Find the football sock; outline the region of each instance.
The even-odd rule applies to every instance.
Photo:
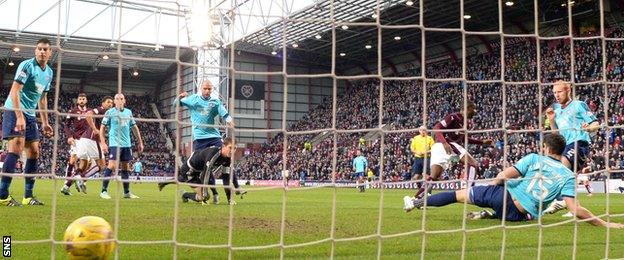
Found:
[[[472,182],[475,180],[476,176],[476,168],[473,166],[469,166],[468,169],[468,181],[470,182],[468,186],[472,187],[473,186],[475,185],[475,182]]]
[[[33,191],[35,182],[35,178],[33,177],[26,177],[25,180],[25,189],[24,198],[29,198],[33,197]],[[24,171],[25,174],[29,174],[36,173],[38,167],[37,163],[37,159],[27,159],[25,164]]]
[[[426,191],[429,192],[429,188],[430,184],[428,183],[427,184],[423,183],[416,193],[415,196],[417,198],[421,198],[424,196],[424,192]],[[425,182],[429,182],[434,180],[430,177],[427,177]]]
[[[232,177],[232,183],[234,187],[234,188],[239,189],[240,187],[237,176],[235,176],[237,175],[233,173],[229,175]]]
[[[221,178],[224,186],[224,188],[228,202],[230,201],[231,197],[231,188],[227,187],[230,185],[230,174],[222,174]]]
[[[15,172],[15,168],[19,157],[17,154],[13,153],[8,153],[5,159],[3,164],[3,168],[2,172],[5,173],[13,173]],[[10,186],[12,179],[12,177],[6,176],[2,176],[0,183],[0,199],[5,199],[7,198],[9,194],[8,190]]]
[[[91,177],[92,176],[96,173],[100,171],[101,170],[99,166],[96,165],[90,168],[90,169],[86,171],[82,177],[87,178]]]
[[[72,173],[71,171],[71,175],[67,175],[70,177],[74,177],[76,174],[76,173],[80,174],[81,177],[82,175],[80,169],[76,168]],[[65,186],[69,188],[70,187],[71,187],[74,181],[72,179],[68,179],[65,183]]]
[[[455,191],[451,191],[449,192],[444,192],[435,194],[428,197],[427,198],[427,206],[443,206],[457,202]]]
[[[106,192],[108,188],[110,181],[110,179],[105,179],[104,181],[103,179],[102,192]],[[104,177],[110,177],[112,174],[112,170],[107,167],[104,171]]]
[[[129,171],[125,170],[122,170],[121,173],[121,179],[124,180],[129,180]],[[128,194],[129,192],[129,187],[130,183],[126,181],[124,181],[123,184],[124,194]]]
[[[72,176],[72,171],[73,173],[75,163],[69,163],[68,161],[68,165],[66,167],[65,172],[65,176],[68,177]]]

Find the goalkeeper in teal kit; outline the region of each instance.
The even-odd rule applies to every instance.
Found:
[[[605,222],[580,205],[575,198],[575,192],[576,186],[574,173],[561,163],[561,157],[566,145],[565,139],[560,134],[549,134],[544,136],[542,150],[544,155],[530,154],[519,160],[515,165],[500,172],[491,185],[483,186],[475,186],[468,189],[434,194],[426,199],[426,205],[439,207],[455,203],[466,203],[493,209],[493,213],[486,210],[480,212],[468,214],[468,218],[474,219],[483,218],[501,218],[505,216],[506,221],[525,221],[540,218],[546,206],[558,196],[562,196],[571,212],[576,212],[576,216],[580,219],[588,219],[589,224],[614,228],[624,228],[621,223]],[[415,208],[422,209],[425,205],[425,199],[415,199],[406,195],[404,199],[404,210],[408,212]],[[507,186],[503,185],[506,180]]]

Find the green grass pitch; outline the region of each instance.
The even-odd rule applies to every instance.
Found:
[[[419,259],[424,251],[424,259],[457,259],[461,257],[464,232],[423,234],[416,232],[403,236],[390,237],[379,240],[377,236],[355,241],[339,241],[345,238],[361,237],[377,234],[379,223],[382,236],[421,230],[423,211],[415,211],[407,214],[402,211],[402,197],[413,192],[406,190],[385,190],[382,197],[380,190],[369,190],[361,194],[354,189],[337,188],[334,237],[339,240],[333,243],[333,257],[341,259],[376,259],[380,247],[382,259]],[[112,200],[101,200],[98,195],[101,184],[98,180],[88,182],[89,194],[79,194],[72,188],[73,196],[67,197],[58,193],[62,181],[38,180],[34,193],[47,205],[40,207],[31,206],[16,208],[6,207],[0,209],[0,235],[12,235],[12,259],[50,259],[54,249],[56,258],[63,260],[66,256],[61,245],[51,246],[51,242],[35,243],[18,243],[27,240],[62,239],[64,230],[74,219],[87,215],[98,215],[115,225],[116,197],[120,196],[121,184],[111,184]],[[280,240],[283,193],[282,189],[258,190],[248,187],[250,191],[244,199],[236,198],[238,205],[233,206],[231,242],[235,249],[232,253],[233,259],[275,259],[280,257],[280,247],[244,250],[239,247],[279,244]],[[132,192],[142,197],[136,200],[119,199],[118,238],[122,241],[145,241],[174,240],[175,201],[180,199],[173,184],[160,193],[153,182],[131,185]],[[287,190],[283,241],[286,246],[331,238],[333,204],[334,188]],[[203,205],[192,203],[179,203],[175,236],[178,242],[208,245],[228,244],[230,206],[225,205],[225,194],[220,187],[221,205]],[[467,232],[465,254],[466,259],[499,259],[505,234],[504,259],[533,259],[538,257],[539,227],[527,227],[518,229],[493,228],[485,231]],[[174,248],[178,259],[226,259],[230,252],[225,248],[200,248],[176,246],[172,243],[148,244],[123,243],[118,246],[119,259],[171,259],[174,255]],[[571,259],[573,252],[575,223],[567,223],[559,226],[544,228],[542,234],[541,259]],[[597,259],[605,257],[607,229],[578,223],[576,258],[581,259]],[[463,205],[458,204],[442,208],[427,209],[425,229],[429,231],[458,229],[462,227]],[[284,249],[284,259],[327,259],[332,254],[332,241],[327,240],[313,245]],[[624,230],[609,230],[608,258],[624,258]],[[580,194],[581,202],[594,213],[603,214],[606,209],[606,197],[602,194],[590,197]],[[477,220],[465,222],[467,230],[500,225],[500,220]],[[624,195],[611,194],[611,213],[624,214]],[[13,196],[19,199],[23,194],[23,180],[15,179],[11,189]],[[544,225],[566,220],[560,214],[544,217]],[[611,219],[624,223],[624,217]],[[382,198],[383,202],[380,222],[380,202]],[[469,206],[467,210],[476,211],[477,207]],[[528,223],[507,223],[511,226]],[[52,206],[56,195],[56,207]],[[184,185],[179,188],[189,190]]]

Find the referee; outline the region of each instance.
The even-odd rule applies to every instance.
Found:
[[[433,138],[427,134],[426,126],[422,126],[418,129],[420,134],[412,138],[410,146],[410,149],[414,156],[414,161],[412,167],[412,179],[415,180],[421,179],[424,169],[424,167],[429,165],[429,159],[431,148],[434,143]],[[428,167],[425,173],[430,172]]]

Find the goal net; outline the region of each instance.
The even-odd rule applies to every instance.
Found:
[[[429,207],[405,215],[401,199],[426,183],[436,190],[454,190],[488,183],[501,171],[529,153],[539,153],[544,134],[550,132],[545,110],[555,102],[551,89],[557,79],[572,83],[573,97],[584,102],[600,121],[600,128],[593,136],[587,164],[595,197],[585,198],[582,184],[576,197],[606,222],[622,222],[622,208],[613,195],[624,182],[622,143],[624,115],[624,67],[621,17],[606,17],[615,1],[561,1],[555,4],[536,1],[496,1],[489,3],[461,0],[451,3],[387,0],[340,0],[318,1],[298,12],[287,12],[294,1],[232,1],[228,8],[202,18],[221,25],[207,30],[227,38],[206,38],[212,44],[196,48],[190,58],[185,56],[188,46],[163,47],[157,44],[154,52],[170,51],[170,57],[138,56],[137,52],[128,52],[122,39],[124,14],[122,8],[137,8],[134,2],[110,4],[115,7],[113,43],[97,51],[83,49],[63,32],[59,14],[57,32],[49,36],[54,52],[54,85],[48,95],[48,111],[56,138],[42,138],[38,174],[1,174],[14,177],[11,194],[21,194],[21,181],[26,177],[37,177],[36,194],[46,199],[44,208],[3,209],[1,235],[13,236],[14,257],[32,254],[62,258],[62,236],[65,226],[80,215],[100,215],[114,226],[115,258],[335,258],[467,258],[584,257],[623,258],[620,230],[590,229],[585,222],[550,214],[527,223],[513,223],[503,220],[471,221],[465,216],[476,208],[467,204],[445,210]],[[127,98],[141,130],[151,134],[143,137],[147,152],[139,156],[167,174],[123,181],[117,169],[112,177],[94,176],[88,196],[65,197],[58,192],[67,178],[62,173],[68,158],[63,118],[78,116],[67,112],[82,82],[64,82],[64,72],[75,69],[63,59],[74,60],[78,57],[114,64],[114,84],[91,96],[89,105],[97,105],[105,94],[138,93],[124,84],[139,86],[138,72],[166,66],[169,75],[160,79],[158,88],[169,90]],[[245,198],[226,207],[189,205],[182,202],[179,195],[187,186],[177,181],[179,165],[192,150],[190,112],[169,105],[179,93],[200,91],[198,78],[209,78],[225,107],[236,119],[234,128],[219,123],[201,127],[215,127],[242,142],[265,142],[254,148],[240,146],[232,170],[248,193]],[[475,102],[477,115],[452,132],[465,133],[466,149],[478,161],[477,179],[466,181],[463,177],[469,166],[457,163],[448,168],[438,182],[412,178],[413,155],[408,145],[423,125],[432,136],[434,125],[450,113],[465,111],[469,102]],[[254,19],[265,19],[263,28],[233,42],[236,26],[244,27]],[[352,159],[361,153],[369,160],[364,183],[357,183]],[[16,65],[8,56],[0,98],[8,98]],[[122,199],[122,182],[128,182],[142,192],[140,201]],[[111,179],[112,200],[99,199],[99,180]],[[0,38],[2,51],[17,47],[33,50],[35,43],[18,43]],[[176,179],[175,189],[158,192],[155,182]],[[254,101],[255,82],[264,81],[266,93]],[[495,140],[491,146],[469,145],[469,138]],[[283,8],[280,15],[254,13],[252,9]],[[235,187],[232,178],[229,183],[198,186],[213,188]],[[178,8],[178,27],[183,27],[185,17]],[[35,41],[39,34],[16,32]],[[50,10],[67,11],[51,2]],[[221,8],[204,2],[201,8]],[[357,193],[356,186],[366,186],[365,192]]]

